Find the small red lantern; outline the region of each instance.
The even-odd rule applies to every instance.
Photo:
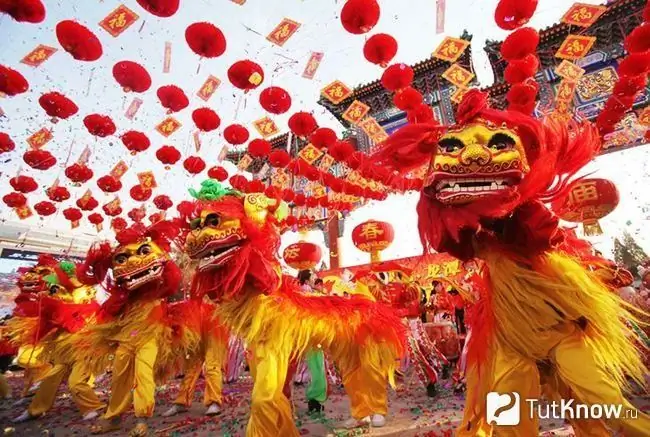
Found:
[[[127,224],[126,220],[120,217],[116,217],[111,220],[111,225],[112,229],[116,232],[126,229],[127,225]]]
[[[229,180],[231,186],[236,190],[240,191],[244,191],[248,184],[248,180],[242,175],[237,174],[232,176],[231,176]]]
[[[385,89],[391,91],[395,91],[409,86],[413,80],[414,76],[414,71],[409,65],[399,63],[401,64],[394,64],[387,68],[382,75],[381,82]]]
[[[222,182],[228,179],[228,173],[226,169],[224,167],[220,166],[214,166],[216,167],[211,167],[208,171],[208,177],[212,179],[216,179],[218,181]]]
[[[120,180],[110,175],[106,175],[101,177],[97,180],[97,185],[103,192],[107,193],[111,193],[119,191],[122,187]]]
[[[76,205],[82,210],[85,211],[91,211],[95,209],[99,204],[98,201],[92,196],[86,199],[82,198],[81,198],[76,201]]]
[[[141,65],[135,62],[129,61],[122,61],[115,64],[112,71],[113,76],[125,92],[134,92],[141,93],[146,91],[151,87],[152,81],[148,71]]]
[[[65,187],[61,186],[54,186],[47,189],[46,193],[49,199],[54,202],[62,202],[70,198],[70,194],[69,190]]]
[[[394,237],[394,232],[393,227],[389,223],[373,220],[369,220],[355,227],[352,233],[353,244],[359,249],[363,251],[371,254],[371,262],[380,262],[380,252],[388,248],[393,241]]]
[[[598,220],[606,216],[614,210],[618,204],[619,200],[619,194],[617,189],[613,182],[605,179],[593,178],[587,178],[578,180],[572,183],[568,190],[567,196],[552,203],[552,209],[560,218],[566,221],[583,224],[585,235],[593,236],[602,234],[602,230],[598,222]]]
[[[19,22],[40,23],[45,19],[45,8],[41,0],[21,0],[19,1],[4,1],[0,3],[0,12],[7,13],[15,20]]]
[[[495,23],[502,29],[510,31],[522,26],[526,24],[532,17],[536,9],[539,0],[500,0],[495,11]]]
[[[277,149],[272,151],[269,155],[269,163],[274,167],[278,168],[282,168],[286,167],[289,163],[291,159],[289,154],[284,150]]]
[[[327,128],[319,128],[314,131],[310,134],[309,140],[316,148],[326,149],[330,147],[335,144],[338,138],[334,130]]]
[[[202,57],[213,58],[221,56],[226,51],[226,40],[222,31],[212,24],[205,22],[200,22],[189,25],[185,33],[185,37],[188,44],[192,51]]]
[[[173,146],[163,146],[156,151],[156,157],[159,161],[165,165],[168,170],[169,166],[173,165],[180,160],[181,156],[180,152]]]
[[[218,128],[221,122],[219,117],[216,112],[209,108],[199,108],[194,110],[192,114],[192,118],[197,128],[202,131],[207,132],[212,131]]]
[[[202,158],[194,156],[190,156],[184,160],[183,165],[186,171],[193,175],[199,174],[206,168],[206,164]]]
[[[154,198],[153,201],[154,205],[159,209],[163,211],[167,210],[173,206],[173,203],[169,196],[162,194],[164,195],[159,195]]]
[[[38,189],[38,185],[32,177],[20,175],[10,179],[10,184],[15,191],[22,193],[29,193]]]
[[[155,213],[154,213],[149,216],[149,220],[152,225],[161,221],[165,219],[165,215],[164,212],[157,212]]]
[[[78,208],[68,208],[64,210],[63,209],[63,214],[66,219],[70,221],[73,226],[74,227],[79,221],[83,216],[81,212]]]
[[[104,218],[101,214],[97,213],[93,213],[88,216],[88,219],[91,224],[95,225],[97,231],[101,231]]]
[[[46,170],[54,166],[57,161],[55,157],[48,151],[40,149],[35,149],[27,151],[23,155],[23,159],[26,164],[33,168],[37,170]]]
[[[231,83],[237,88],[247,91],[257,88],[264,81],[264,73],[262,67],[250,60],[242,60],[234,63],[227,71],[228,77]]]
[[[25,92],[29,89],[29,84],[22,74],[17,71],[5,66],[0,65],[0,92],[1,92],[9,96],[14,96]]]
[[[147,150],[150,146],[150,140],[144,133],[136,131],[128,131],[122,135],[121,139],[126,148],[134,155],[140,152]]]
[[[54,204],[52,202],[46,201],[42,201],[40,202],[39,202],[34,205],[34,209],[37,213],[38,215],[43,217],[52,215],[56,212],[56,208]]]
[[[58,92],[51,92],[42,95],[39,99],[39,104],[49,116],[53,117],[55,122],[58,119],[67,119],[78,112],[78,107],[74,102]]]
[[[164,108],[168,109],[168,112],[177,112],[185,108],[189,105],[189,100],[181,88],[174,85],[166,85],[168,86],[163,86],[158,89],[157,94],[161,104]]]
[[[288,123],[289,127],[294,134],[301,137],[307,137],[318,128],[318,124],[312,114],[305,112],[297,112],[290,117]]]
[[[345,30],[353,34],[363,34],[369,32],[377,23],[380,17],[380,7],[376,0],[348,0],[342,8],[340,19]]]
[[[398,47],[397,41],[390,35],[381,33],[372,36],[365,42],[363,50],[364,56],[371,63],[376,64],[384,68],[386,68],[388,64],[396,55]]]
[[[140,202],[144,202],[150,198],[152,194],[152,189],[146,188],[141,185],[136,185],[131,188],[129,192],[131,197],[135,200]]]
[[[393,102],[396,107],[404,111],[409,111],[414,109],[418,106],[423,103],[423,97],[421,93],[414,88],[409,86],[397,91],[396,92],[393,98]]]
[[[265,89],[260,93],[259,100],[261,106],[270,113],[275,114],[282,114],[288,111],[292,102],[291,97],[287,91],[279,87],[272,86]]]
[[[9,135],[3,132],[0,132],[0,155],[4,153],[12,152],[15,148],[15,144],[13,140],[9,137]]]
[[[334,145],[329,148],[329,153],[332,157],[338,161],[345,161],[354,151],[354,147],[349,141],[343,140],[341,141],[337,141]]]
[[[113,206],[109,204],[102,205],[102,209],[107,216],[115,217],[116,216],[120,215],[123,211],[121,207],[120,206],[116,207]]]
[[[127,213],[128,217],[136,223],[140,223],[145,218],[146,214],[146,212],[141,208],[133,208]]]
[[[74,163],[65,169],[65,174],[72,182],[77,184],[81,184],[86,182],[92,178],[94,174],[90,168],[84,164],[78,163]]]
[[[160,17],[165,18],[170,17],[176,13],[179,7],[180,0],[136,0],[139,5],[144,9],[154,15]]]
[[[74,59],[82,61],[94,61],[100,58],[103,52],[101,43],[94,33],[84,26],[72,20],[64,20],[57,24],[56,29],[56,36],[63,49],[72,55]]]
[[[180,215],[183,216],[189,216],[192,212],[194,210],[194,206],[193,202],[185,200],[177,204],[176,208]]]
[[[25,206],[27,202],[27,199],[24,194],[16,192],[12,192],[3,196],[3,202],[10,208],[19,208]]]
[[[98,114],[90,114],[84,118],[84,124],[90,134],[94,136],[101,137],[106,137],[112,135],[116,132],[116,127],[112,120],[109,116],[106,116]]]
[[[271,145],[268,141],[261,139],[254,139],[249,143],[248,148],[248,152],[251,156],[255,157],[262,158],[266,156],[270,153],[271,149]]]
[[[297,270],[302,270],[313,269],[320,262],[322,255],[321,248],[316,244],[304,241],[294,243],[286,247],[283,252],[283,258],[287,265]]]
[[[247,129],[243,126],[238,124],[232,124],[224,129],[224,138],[229,144],[234,145],[239,145],[245,143],[249,138],[249,133]]]

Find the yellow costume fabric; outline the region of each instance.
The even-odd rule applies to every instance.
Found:
[[[4,374],[0,374],[0,400],[6,398],[10,395],[11,391]]]
[[[41,360],[40,356],[43,350],[42,346],[38,346],[26,344],[24,344],[19,349],[16,360],[17,364],[24,369],[23,385],[23,389],[21,393],[21,397],[26,397],[29,393],[30,388],[36,383],[42,380],[47,374],[51,368],[51,365]],[[7,325],[11,326],[14,319],[13,318]],[[25,320],[26,318],[16,318]]]

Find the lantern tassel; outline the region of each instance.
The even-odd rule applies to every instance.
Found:
[[[602,235],[603,231],[598,221],[594,220],[594,221],[583,222],[584,234],[587,236],[595,236]]]

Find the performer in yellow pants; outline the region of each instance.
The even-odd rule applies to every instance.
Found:
[[[0,400],[2,400],[10,397],[11,391],[4,374],[0,374]]]
[[[28,396],[32,386],[40,381],[47,375],[51,368],[51,364],[44,363],[38,359],[40,352],[32,345],[24,346],[19,349],[18,356],[16,360],[16,364],[25,369],[23,379],[23,389],[21,393],[22,400],[17,401],[16,405],[26,402],[25,400]]]

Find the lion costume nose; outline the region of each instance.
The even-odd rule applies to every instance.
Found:
[[[460,160],[463,164],[468,165],[474,163],[482,166],[488,164],[491,160],[491,155],[488,149],[483,145],[475,141],[474,141],[464,147],[460,155]]]

